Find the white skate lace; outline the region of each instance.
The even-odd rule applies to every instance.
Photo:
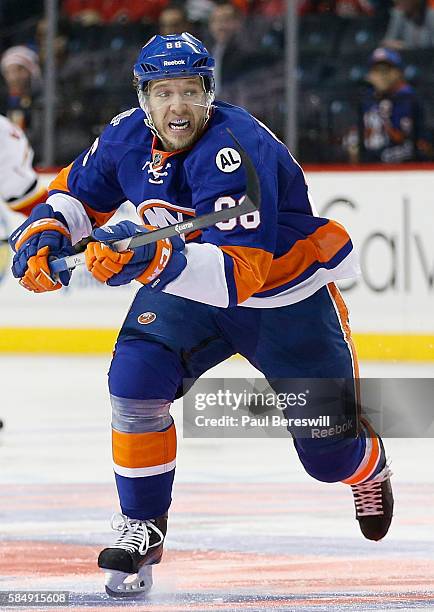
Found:
[[[351,485],[354,497],[357,514],[357,517],[373,515],[379,515],[383,514],[382,495],[381,484],[392,476],[392,472],[387,464],[380,473],[371,480],[355,485]]]
[[[143,521],[130,518],[120,513],[115,513],[111,519],[111,527],[116,531],[121,531],[121,534],[115,543],[111,548],[120,548],[132,553],[137,552],[144,556],[148,550],[161,544],[164,539],[164,535],[158,527],[150,520]],[[150,545],[150,537],[153,531],[160,538],[154,543]]]

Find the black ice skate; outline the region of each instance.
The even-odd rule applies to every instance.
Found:
[[[117,514],[112,517],[111,525],[112,529],[122,532],[114,545],[101,551],[98,558],[98,566],[106,572],[105,581],[105,589],[108,595],[116,597],[135,596],[148,592],[152,586],[152,565],[159,563],[163,552],[163,544],[167,528],[167,515],[149,520],[141,520],[131,519],[122,514]]]
[[[360,528],[364,536],[368,539],[377,541],[383,538],[387,533],[392,519],[394,502],[390,480],[392,473],[386,464],[382,471],[377,474],[373,479],[363,483],[350,486],[353,492],[356,511],[356,518],[359,522]]]

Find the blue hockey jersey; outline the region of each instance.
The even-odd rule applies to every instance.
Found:
[[[75,241],[90,233],[91,227],[105,224],[125,200],[132,201],[145,223],[160,227],[237,204],[245,194],[245,173],[238,153],[226,128],[230,128],[251,158],[259,176],[262,200],[261,210],[185,236],[187,265],[179,277],[166,286],[165,292],[221,307],[240,305],[261,308],[287,305],[304,299],[329,282],[354,276],[357,269],[352,243],[345,229],[338,223],[316,215],[311,204],[303,171],[284,145],[266,127],[244,110],[219,101],[201,138],[189,149],[168,153],[158,149],[158,142],[144,122],[145,114],[137,107],[115,117],[89,150],[84,152],[51,183],[49,203],[64,215]]]

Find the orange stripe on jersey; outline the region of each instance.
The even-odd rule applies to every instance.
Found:
[[[170,463],[176,458],[176,431],[173,423],[166,431],[158,432],[136,433],[128,433],[120,432],[114,429],[112,431],[112,445],[113,459],[115,464],[127,468],[133,468],[150,467]]]
[[[185,208],[176,206],[169,203],[166,203],[160,200],[151,200],[147,203],[139,206],[138,211],[144,222],[147,223],[146,219],[144,219],[144,212],[149,209],[158,208],[162,208],[176,212],[182,213],[184,215],[195,216],[195,212],[188,210]]]
[[[202,230],[196,230],[194,231],[189,233],[185,235],[185,238],[186,242],[192,241],[193,240],[201,236],[202,234]]]
[[[272,260],[272,254],[261,249],[249,247],[235,246],[222,246],[219,248],[233,259],[234,278],[237,290],[238,303],[241,303],[258,291],[262,286],[267,276]]]
[[[85,203],[80,200],[82,203],[86,211],[93,226],[99,227],[108,222],[110,218],[114,215],[117,209],[107,212],[103,212],[97,211]],[[50,184],[48,190],[50,191],[55,190],[70,193],[68,185],[68,177],[72,167],[73,163],[62,170]],[[73,193],[71,196],[75,197]]]
[[[55,190],[69,193],[68,181],[68,177],[72,167],[73,163],[70,164],[70,165],[62,169],[61,171],[49,185],[48,190],[49,191]]]
[[[82,202],[86,212],[91,222],[93,227],[99,227],[103,225],[109,221],[112,216],[117,212],[117,208],[111,211],[105,212],[97,211],[84,202]]]
[[[21,213],[27,216],[29,216],[34,207],[39,204],[46,202],[48,195],[46,187],[39,187],[36,192],[29,196],[16,201],[8,203],[10,209]]]
[[[161,170],[171,156],[172,156],[191,149],[191,146],[181,149],[169,152],[159,149],[159,140],[155,135],[153,138],[151,153],[152,153],[152,167],[157,170]]]
[[[324,263],[331,259],[348,243],[349,237],[345,229],[338,223],[334,221],[329,221],[328,223],[320,227],[312,234],[296,242],[292,248],[284,255],[273,260],[267,277],[261,291],[270,290],[289,282],[302,274],[306,269],[317,261]]]
[[[381,453],[381,447],[377,436],[367,421],[363,419],[363,423],[368,431],[366,438],[366,447],[365,456],[360,466],[353,475],[342,482],[349,485],[358,484],[366,480],[374,471],[378,464]]]

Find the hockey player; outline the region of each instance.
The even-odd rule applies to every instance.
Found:
[[[32,165],[33,159],[33,151],[23,131],[5,117],[0,115],[0,198],[11,210],[16,211],[28,216],[36,205],[45,202],[48,194],[46,188],[41,186],[36,173]]]
[[[37,291],[57,290],[69,282],[69,272],[63,272],[58,280],[51,277],[48,259],[70,252],[72,244],[91,233],[97,240],[86,247],[87,268],[96,279],[113,287],[137,280],[142,284],[120,331],[109,373],[112,414],[114,471],[122,512],[116,527],[120,532],[117,542],[100,553],[97,565],[106,572],[106,591],[114,597],[147,591],[151,584],[151,566],[161,560],[175,467],[176,439],[174,422],[169,412],[171,401],[183,395],[183,378],[195,379],[234,353],[241,353],[270,380],[303,377],[355,379],[358,365],[351,341],[347,310],[333,281],[354,276],[356,265],[351,240],[342,225],[314,215],[303,171],[285,147],[272,133],[244,110],[214,99],[214,60],[198,40],[187,34],[153,37],[141,50],[133,70],[140,106],[116,116],[90,149],[84,152],[50,184],[50,196],[10,238],[16,252],[12,271],[27,288]],[[360,529],[368,539],[379,540],[387,533],[392,517],[393,497],[382,442],[367,422],[361,421],[357,434],[345,437],[326,430],[325,437],[300,437],[293,431],[295,448],[308,474],[323,482],[344,482],[352,487]],[[160,226],[236,205],[247,191],[243,164],[226,127],[231,128],[251,158],[259,176],[262,196],[261,211],[217,224],[199,233],[168,239],[130,251],[115,252],[105,244]],[[135,204],[145,226],[123,221],[108,228],[97,227],[106,223],[126,198]]]
[[[28,216],[33,208],[46,200],[48,194],[46,188],[41,186],[32,165],[33,157],[33,152],[23,131],[4,116],[0,115],[0,198],[10,210],[16,211]],[[3,422],[0,418],[0,429],[3,429]],[[1,237],[3,241],[7,238]]]

